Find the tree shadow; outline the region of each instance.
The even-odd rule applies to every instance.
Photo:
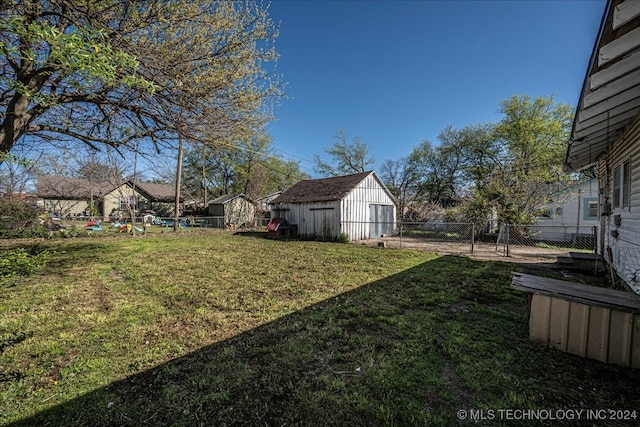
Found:
[[[510,408],[535,406],[543,408],[599,407],[605,401],[609,408],[625,403],[628,410],[638,406],[640,373],[579,358],[542,347],[528,340],[526,296],[510,288],[510,263],[477,261],[464,257],[444,256],[282,317],[274,321],[95,390],[17,422],[12,426],[56,425],[118,426],[267,425],[457,425],[456,409],[469,408]]]
[[[269,239],[268,232],[264,231],[238,231],[233,233],[235,236],[248,237],[262,239]]]

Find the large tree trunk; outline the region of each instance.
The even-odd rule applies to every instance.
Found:
[[[25,95],[16,93],[7,106],[4,120],[0,125],[0,153],[8,154],[11,150],[19,138],[27,131],[29,124],[33,118],[33,114],[29,109],[30,98]],[[29,89],[36,91],[40,90],[46,80],[46,76],[36,75],[30,79],[27,85]],[[44,112],[47,108],[36,107],[40,113]],[[4,156],[0,156],[0,164],[2,163]]]
[[[30,117],[26,111],[28,106],[29,100],[26,96],[17,95],[8,106],[5,118],[0,129],[0,153],[9,153],[13,147],[17,139],[21,136],[29,122]],[[2,157],[0,157],[0,164],[2,161]]]

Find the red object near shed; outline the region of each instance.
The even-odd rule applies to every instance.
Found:
[[[292,226],[288,222],[285,218],[272,218],[266,227],[268,233],[268,237],[275,238],[284,238],[291,237]]]

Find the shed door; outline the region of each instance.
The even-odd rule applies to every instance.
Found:
[[[388,205],[370,204],[370,227],[369,238],[377,238],[383,236],[389,236],[393,234],[394,225],[393,222],[394,205]]]

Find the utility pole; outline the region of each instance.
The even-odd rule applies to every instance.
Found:
[[[178,128],[178,137],[179,139],[178,154],[176,172],[176,184],[175,193],[176,197],[175,202],[175,208],[173,226],[173,231],[178,232],[178,226],[180,202],[181,171],[182,169],[183,141],[182,128],[183,130],[184,106],[184,97],[182,91],[182,81],[177,79],[176,86],[180,88],[179,100],[180,104],[179,106],[180,110]]]
[[[181,173],[182,165],[183,143],[183,139],[182,134],[179,134],[179,141],[178,154],[176,176],[176,187],[175,192],[176,196],[175,205],[175,210],[173,226],[173,231],[177,233],[178,227],[180,200]]]

